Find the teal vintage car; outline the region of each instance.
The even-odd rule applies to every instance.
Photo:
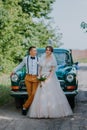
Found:
[[[57,77],[60,82],[61,87],[64,92],[64,93],[66,96],[72,108],[76,107],[75,106],[75,97],[78,93],[78,81],[77,76],[78,66],[78,62],[75,63],[73,62],[72,51],[67,49],[58,48],[54,48],[54,52],[53,52],[55,56],[57,61],[57,66],[58,64],[56,71],[56,73],[55,71]],[[16,106],[17,108],[21,107],[23,103],[24,103],[28,96],[26,89],[25,83],[24,80],[26,73],[25,66],[20,70],[15,73],[16,74],[11,75],[11,96],[13,96],[15,100]],[[45,51],[45,49],[43,48],[39,48],[38,50],[37,48],[38,56],[39,58]]]

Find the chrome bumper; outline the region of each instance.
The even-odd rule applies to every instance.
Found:
[[[25,91],[21,92],[23,91],[11,91],[10,94],[11,96],[16,97],[23,97],[28,96],[28,95],[27,91],[23,92]]]
[[[74,96],[78,94],[78,90],[73,90],[75,91],[65,92],[63,93],[67,96]]]

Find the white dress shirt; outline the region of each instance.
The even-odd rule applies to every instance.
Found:
[[[26,66],[26,73],[28,74],[37,75],[38,73],[38,59],[35,55],[35,59],[31,59],[31,56],[27,55],[29,56],[24,57],[23,61],[12,71],[15,72],[21,69],[22,69],[23,66]]]

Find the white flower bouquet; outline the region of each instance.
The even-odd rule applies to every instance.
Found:
[[[47,76],[43,74],[43,75],[38,76],[38,80],[40,81],[40,87],[42,87],[42,82],[44,82],[47,78]]]

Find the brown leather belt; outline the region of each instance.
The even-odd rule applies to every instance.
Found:
[[[38,75],[28,74],[27,75],[32,76],[36,76]]]

